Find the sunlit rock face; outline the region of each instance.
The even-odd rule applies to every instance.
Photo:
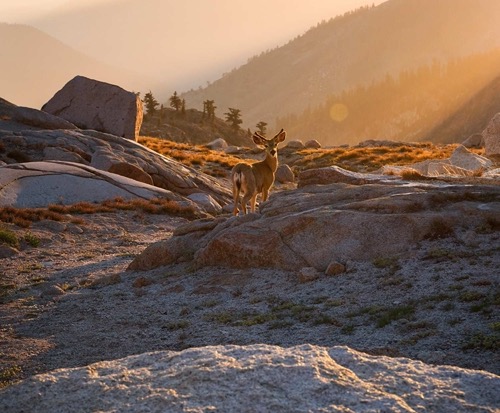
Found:
[[[77,76],[71,80],[43,106],[42,110],[62,118],[83,129],[91,129],[134,140],[138,138],[143,116],[142,104],[139,97],[134,92],[129,92],[117,86],[80,76]]]
[[[442,412],[493,412],[498,405],[498,389],[500,378],[490,373],[443,366],[436,367],[408,359],[371,356],[345,347],[330,348],[306,345],[288,348],[259,344],[248,346],[218,346],[187,349],[181,352],[165,351],[144,354],[117,360],[100,362],[84,367],[57,370],[53,372],[36,376],[0,392],[0,407],[2,411],[17,412],[30,411],[34,405],[39,413],[61,411],[81,412],[85,411],[122,412],[142,411],[197,412],[217,411],[230,412],[304,412],[308,411],[403,412],[425,411]]]
[[[285,191],[273,194],[270,199],[260,206],[260,212],[242,217],[223,217],[209,226],[200,224],[178,229],[164,244],[149,247],[132,262],[130,269],[143,270],[190,260],[196,267],[215,266],[234,268],[277,268],[288,270],[312,267],[321,272],[325,272],[333,261],[344,262],[351,260],[369,261],[384,256],[409,256],[422,240],[453,236],[466,228],[475,228],[494,218],[499,211],[500,186],[477,185],[472,193],[468,185],[417,184],[391,180],[384,181],[384,176],[369,175],[362,179],[356,175],[336,176],[342,172],[336,169],[335,174],[325,174],[323,178],[332,180],[337,179],[339,183],[308,184],[295,191]],[[348,177],[350,183],[343,182]]]

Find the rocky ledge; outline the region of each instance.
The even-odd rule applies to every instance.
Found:
[[[495,185],[452,185],[444,183],[414,183],[402,181],[383,181],[381,177],[379,182],[361,185],[340,183],[325,185],[311,185],[296,190],[276,193],[263,205],[259,214],[249,214],[243,217],[223,217],[213,220],[199,220],[177,228],[172,237],[151,245],[131,263],[130,270],[149,270],[160,266],[189,261],[196,267],[215,266],[234,268],[277,268],[287,270],[309,268],[320,273],[337,264],[345,264],[351,260],[363,260],[368,261],[381,257],[410,257],[420,242],[429,239],[456,237],[460,239],[471,239],[478,228],[485,227],[498,228],[500,212],[500,187]]]

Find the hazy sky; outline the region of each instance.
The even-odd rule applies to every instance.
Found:
[[[0,0],[0,22],[28,24],[37,28],[79,51],[101,62],[132,71],[149,80],[153,91],[170,93],[173,88],[180,92],[203,85],[220,77],[224,73],[242,65],[251,57],[269,49],[281,46],[321,22],[362,6],[381,3],[385,0]]]
[[[88,5],[115,1],[113,0],[75,0],[71,1],[65,0],[0,0],[0,21],[8,23],[26,23],[33,19],[35,19],[54,12],[58,10],[70,9],[79,7],[83,4]]]
[[[116,2],[120,0],[5,0],[0,0],[0,21],[10,23],[26,23],[32,20],[55,12],[80,8],[95,4],[100,4]],[[360,6],[373,3],[378,4],[385,0],[301,0],[301,2],[291,2],[290,7],[286,9],[286,14],[295,14],[297,22],[297,28],[307,28],[319,19],[328,18]],[[283,7],[283,1],[277,0],[268,0],[269,12],[272,14]],[[235,15],[239,14],[237,8],[241,8],[242,4],[251,5],[252,1],[246,0],[243,2],[235,1]],[[219,3],[223,3],[225,0],[204,0],[213,7],[217,8]]]

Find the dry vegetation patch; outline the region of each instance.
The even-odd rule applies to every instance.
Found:
[[[240,158],[224,153],[226,152],[212,150],[200,145],[195,145],[184,143],[178,143],[165,139],[150,137],[139,137],[138,142],[147,147],[161,154],[172,158],[188,166],[197,167],[203,172],[213,176],[227,176],[228,171],[241,160]]]
[[[5,207],[0,207],[0,222],[11,223],[22,228],[26,228],[30,227],[32,223],[43,220],[66,221],[79,225],[85,222],[80,218],[71,217],[71,214],[84,214],[107,213],[119,211],[133,210],[140,211],[151,214],[167,214],[177,216],[181,216],[190,219],[195,219],[201,217],[193,206],[181,204],[175,201],[165,199],[157,198],[149,200],[139,199],[126,200],[120,197],[98,203],[82,202],[70,205],[60,205],[52,204],[45,208],[27,208]]]
[[[357,172],[372,172],[385,165],[397,164],[398,165],[408,165],[431,159],[444,159],[449,158],[457,146],[456,144],[448,145],[435,145],[431,143],[418,143],[398,146],[360,147],[355,147],[324,149],[305,149],[300,151],[301,159],[294,164],[302,170],[337,165],[345,169]]]

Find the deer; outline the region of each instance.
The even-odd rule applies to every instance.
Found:
[[[283,128],[271,139],[267,139],[256,131],[252,137],[255,144],[265,148],[265,160],[251,164],[241,162],[234,166],[231,173],[231,177],[234,203],[233,215],[239,215],[238,205],[240,200],[240,193],[242,194],[241,207],[244,216],[247,212],[247,204],[250,200],[250,209],[253,214],[255,209],[257,195],[261,194],[262,203],[268,199],[269,193],[275,179],[275,174],[278,164],[278,158],[277,154],[278,144],[284,141],[287,135]]]

